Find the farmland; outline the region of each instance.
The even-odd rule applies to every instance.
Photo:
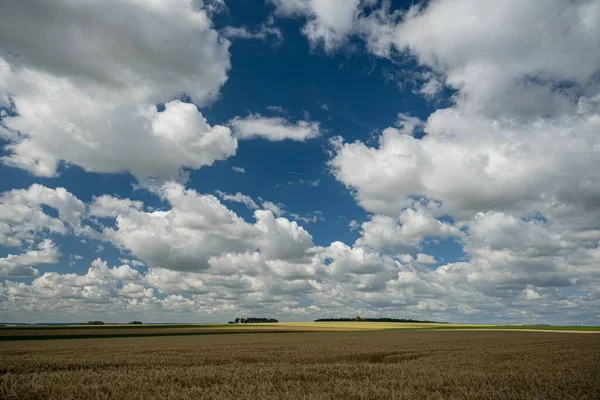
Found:
[[[0,341],[55,339],[90,338],[104,338],[156,336],[181,336],[223,334],[295,332],[369,331],[390,330],[417,330],[421,331],[440,330],[521,330],[544,331],[593,332],[600,332],[600,327],[588,326],[548,326],[526,325],[517,326],[513,325],[480,325],[433,323],[398,323],[376,322],[287,322],[274,324],[200,324],[196,325],[158,324],[139,325],[119,324],[98,326],[92,325],[34,326],[12,326],[0,327]]]
[[[226,398],[261,399],[297,398],[308,399],[345,398],[353,399],[452,398],[511,398],[526,399],[551,398],[600,399],[600,335],[545,332],[467,331],[362,330],[354,331],[219,334],[182,336],[0,342],[0,398],[31,399],[61,399],[68,398],[103,399],[110,398],[133,399],[222,399]]]

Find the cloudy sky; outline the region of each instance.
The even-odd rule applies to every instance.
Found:
[[[469,322],[600,323],[600,0],[431,0],[427,1],[335,0],[2,0],[0,8],[0,321],[43,322],[100,319],[107,321],[224,322],[237,316],[265,316],[293,320],[359,315]]]

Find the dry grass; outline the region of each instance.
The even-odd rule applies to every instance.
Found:
[[[460,399],[464,398],[483,399],[600,399],[600,335],[578,335],[555,333],[454,331],[450,332],[384,331],[351,332],[252,334],[146,338],[127,338],[10,342],[0,343],[0,399],[219,399],[230,398],[253,399],[320,399],[333,398],[356,399]]]

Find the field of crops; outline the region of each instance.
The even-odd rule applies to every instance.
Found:
[[[0,341],[55,339],[127,337],[158,336],[180,336],[222,334],[281,332],[316,332],[349,331],[398,330],[533,330],[556,331],[585,332],[600,332],[600,327],[554,326],[538,326],[478,325],[430,323],[398,323],[376,322],[285,322],[283,323],[247,324],[213,324],[195,325],[169,324],[159,325],[155,324],[139,325],[120,324],[96,326],[92,325],[34,326],[10,326],[0,327]]]
[[[460,331],[361,331],[355,332],[256,333],[246,334],[62,340],[0,342],[0,398],[5,399],[221,399],[230,398],[253,399],[325,399],[329,398],[360,399],[468,398],[477,399],[600,399],[600,335],[538,332]]]

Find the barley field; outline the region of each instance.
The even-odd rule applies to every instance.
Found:
[[[0,399],[336,399],[600,399],[600,335],[545,332],[459,331],[364,331],[355,332],[253,333],[124,338],[9,341],[0,343]]]

